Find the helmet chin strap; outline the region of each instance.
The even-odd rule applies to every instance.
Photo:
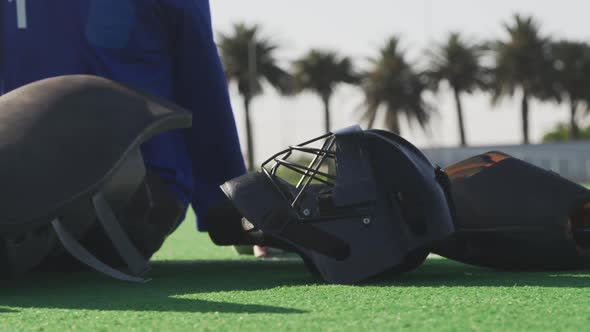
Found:
[[[261,223],[253,224],[242,216],[229,201],[208,211],[203,218],[207,225],[209,234],[213,242],[218,245],[253,245],[272,246],[291,251],[295,250],[294,244],[336,259],[344,259],[350,255],[350,248],[347,243],[309,223],[303,223],[293,222],[288,216],[288,212],[280,209],[271,211]],[[286,241],[278,240],[279,237]]]
[[[127,265],[132,275],[127,274],[111,267],[102,262],[95,256],[82,246],[71,233],[67,230],[59,219],[54,219],[51,223],[59,239],[66,250],[73,256],[81,262],[101,273],[116,279],[132,282],[144,283],[150,280],[140,277],[150,269],[147,260],[143,257],[122,228],[116,217],[114,212],[104,197],[103,193],[99,192],[93,198],[93,204],[99,221],[111,241],[119,254]]]

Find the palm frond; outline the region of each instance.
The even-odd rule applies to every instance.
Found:
[[[256,25],[248,25],[241,23],[233,25],[233,31],[228,34],[219,34],[218,38],[219,42],[218,44],[226,78],[230,83],[235,81],[238,85],[238,89],[241,94],[250,98],[263,92],[263,82],[267,82],[273,87],[282,93],[289,93],[292,87],[291,78],[288,72],[281,68],[276,57],[275,53],[278,47],[273,41],[261,35],[260,28]],[[253,61],[250,57],[254,57]],[[253,64],[255,68],[251,68]]]
[[[424,99],[423,95],[427,87],[428,82],[424,80],[421,73],[416,72],[411,64],[406,60],[404,52],[400,45],[399,38],[394,36],[388,40],[379,51],[379,56],[370,60],[371,66],[362,76],[361,84],[365,97],[362,109],[362,117],[369,125],[373,125],[378,110],[382,108],[385,112],[385,126],[392,131],[399,132],[399,114],[405,114],[408,119],[418,123],[422,128],[427,124],[433,109]]]

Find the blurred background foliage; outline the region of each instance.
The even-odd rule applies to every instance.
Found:
[[[425,99],[425,93],[451,92],[454,97],[457,115],[459,143],[466,147],[469,143],[465,128],[470,125],[463,118],[470,109],[464,109],[461,97],[481,90],[489,94],[492,106],[504,98],[519,97],[522,143],[529,144],[530,119],[535,115],[530,101],[569,105],[569,123],[559,125],[545,135],[545,141],[588,140],[588,128],[581,125],[586,119],[590,103],[590,46],[583,40],[556,40],[543,32],[541,22],[531,16],[517,14],[502,23],[503,37],[493,40],[472,40],[457,32],[451,32],[446,39],[432,44],[429,49],[422,51],[421,61],[413,62],[408,59],[403,37],[399,35],[392,35],[377,48],[364,66],[358,66],[351,57],[328,49],[311,49],[300,58],[286,65],[277,60],[275,53],[281,46],[262,32],[261,26],[237,23],[229,33],[219,34],[218,44],[228,83],[235,84],[243,100],[246,120],[247,154],[252,170],[254,157],[253,130],[264,130],[254,127],[250,119],[252,99],[264,92],[263,86],[271,87],[286,97],[307,91],[312,92],[322,100],[323,109],[318,110],[318,121],[323,121],[326,131],[331,130],[331,98],[335,89],[344,84],[356,87],[365,95],[362,104],[358,106],[358,115],[367,128],[374,127],[378,112],[385,128],[400,134],[400,114],[423,129],[437,111],[437,106]]]

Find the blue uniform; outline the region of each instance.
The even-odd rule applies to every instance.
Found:
[[[229,179],[243,174],[245,169],[223,72],[213,37],[208,0],[0,0],[0,78],[2,91],[6,92],[34,81],[54,76],[70,74],[90,74],[108,78],[170,100],[193,112],[193,128],[167,132],[145,143],[142,149],[146,164],[160,174],[170,186],[180,201],[187,205],[191,202],[197,215],[223,198],[219,185]]]

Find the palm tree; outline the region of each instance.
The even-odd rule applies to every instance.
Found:
[[[585,43],[568,41],[561,41],[553,44],[552,49],[557,87],[562,96],[569,101],[570,107],[570,138],[575,139],[580,139],[580,130],[577,122],[578,112],[581,105],[587,105],[590,100],[590,92],[588,88],[590,85],[590,46]]]
[[[250,115],[250,104],[253,98],[263,92],[263,82],[265,81],[282,93],[288,92],[290,87],[290,75],[277,64],[275,53],[277,46],[270,40],[260,35],[258,25],[234,24],[231,34],[220,34],[219,39],[220,53],[226,77],[229,83],[233,81],[237,83],[238,90],[243,99],[245,114],[249,170],[254,168],[254,144],[252,134],[252,127]]]
[[[353,69],[352,61],[346,57],[342,57],[331,51],[311,50],[300,59],[294,62],[293,74],[295,81],[296,87],[299,91],[308,90],[316,94],[321,98],[324,105],[325,128],[325,132],[330,132],[331,128],[330,123],[330,100],[336,86],[341,83],[346,83],[353,84],[357,83],[358,78]]]
[[[494,103],[503,95],[512,96],[517,88],[522,92],[521,109],[523,140],[524,144],[529,144],[529,99],[535,97],[541,99],[547,99],[556,96],[551,80],[552,62],[550,52],[550,39],[540,34],[538,23],[531,17],[525,17],[515,14],[513,23],[504,25],[509,39],[496,41],[491,44],[495,62],[492,72],[493,76],[492,81],[493,99]]]
[[[453,91],[457,111],[459,126],[461,146],[466,146],[466,141],[465,128],[461,98],[463,92],[471,93],[475,88],[484,86],[484,71],[480,64],[480,58],[482,54],[482,48],[464,41],[458,33],[451,33],[447,41],[443,44],[439,45],[434,53],[430,53],[430,67],[427,73],[432,85],[433,89],[437,90],[439,85],[443,81],[447,81]]]
[[[432,108],[424,101],[423,96],[427,83],[423,76],[415,71],[410,63],[406,61],[404,52],[400,49],[399,38],[394,36],[380,49],[378,58],[369,59],[372,67],[362,75],[362,87],[365,97],[363,105],[363,118],[367,123],[369,128],[373,126],[377,113],[382,107],[386,110],[385,119],[385,124],[387,128],[396,133],[400,133],[399,114],[405,114],[408,120],[416,120],[423,128],[428,121]]]

